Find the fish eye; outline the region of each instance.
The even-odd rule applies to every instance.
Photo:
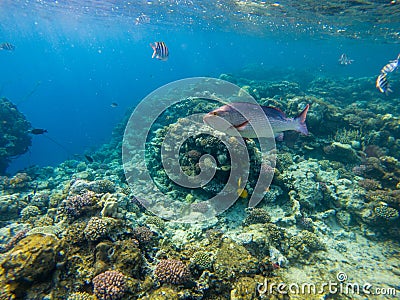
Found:
[[[219,114],[216,112],[212,112],[212,115],[217,116]]]

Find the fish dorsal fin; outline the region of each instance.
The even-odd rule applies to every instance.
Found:
[[[247,119],[246,121],[240,124],[233,126],[239,131],[243,131],[245,129],[249,122]]]
[[[267,117],[271,117],[278,118],[286,119],[286,116],[284,112],[278,108],[269,106],[262,106],[262,108],[264,112],[267,116]]]
[[[151,42],[150,45],[153,50],[152,58],[154,58],[156,55],[156,48],[157,44],[153,45]]]

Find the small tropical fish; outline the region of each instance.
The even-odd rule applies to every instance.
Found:
[[[91,156],[87,155],[84,155],[87,160],[89,163],[93,163],[94,161],[94,160]]]
[[[376,82],[376,86],[378,90],[382,93],[385,93],[387,96],[389,92],[392,92],[391,88],[390,90],[390,85],[388,81],[387,82],[387,77],[386,73],[382,73],[377,77]]]
[[[381,73],[386,73],[384,74],[390,73],[396,70],[399,66],[400,53],[397,58],[397,59],[391,61],[387,64],[381,69]]]
[[[150,17],[144,14],[142,14],[136,18],[135,21],[135,25],[143,24],[147,24],[150,23]]]
[[[309,108],[309,104],[307,104],[303,111],[295,118],[287,118],[285,114],[280,110],[276,108],[267,106],[258,106],[260,105],[244,102],[235,102],[223,106],[212,111],[204,116],[203,119],[204,123],[216,130],[223,132],[231,136],[241,136],[245,138],[274,138],[272,137],[283,139],[283,131],[295,130],[305,135],[309,133],[305,122],[307,113]],[[266,118],[272,128],[272,132],[267,128],[261,128],[264,123]],[[259,135],[256,135],[256,133],[252,127],[252,125],[257,127]]]
[[[35,128],[37,129],[33,129],[29,131],[30,133],[35,135],[39,135],[49,132],[45,129]]]
[[[114,108],[118,107],[118,103],[114,102],[109,105],[113,108]]]
[[[0,50],[6,50],[11,51],[15,50],[15,46],[10,43],[6,42],[5,43],[1,43],[0,46]]]
[[[242,185],[242,180],[240,176],[237,183],[238,186],[237,191],[237,195],[242,198],[247,198],[248,196],[248,191],[244,188],[240,185]]]
[[[153,53],[152,58],[154,58],[154,57],[160,60],[165,61],[167,60],[169,55],[169,51],[168,48],[164,42],[155,42],[154,45],[151,42],[150,45],[153,49]]]
[[[349,65],[353,62],[355,61],[347,57],[347,56],[344,52],[339,59],[340,60],[338,60],[341,65]]]

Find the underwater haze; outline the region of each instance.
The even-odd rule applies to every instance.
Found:
[[[400,4],[397,0],[268,1],[248,0],[166,0],[162,1],[122,0],[0,0],[0,261],[0,299],[108,299],[252,300],[258,299],[397,299],[400,293]]]

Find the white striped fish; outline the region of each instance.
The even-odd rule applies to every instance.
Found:
[[[160,60],[165,61],[167,60],[169,55],[169,51],[168,48],[164,42],[155,42],[154,45],[150,43],[151,48],[152,46],[153,52],[152,58],[156,58]]]
[[[396,59],[392,61],[391,61],[387,64],[381,69],[381,73],[386,73],[384,74],[390,73],[397,69],[399,66],[400,53]]]
[[[391,88],[390,90],[390,85],[388,81],[387,80],[386,73],[381,73],[377,78],[376,82],[376,86],[381,93],[385,93],[387,96],[389,92],[392,92]]]
[[[6,50],[11,51],[15,50],[15,46],[7,42],[3,43],[1,43],[0,46],[0,50]]]

